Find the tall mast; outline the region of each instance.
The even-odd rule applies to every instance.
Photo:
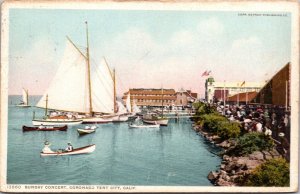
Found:
[[[116,113],[117,112],[116,99],[116,82],[115,69],[113,69],[113,76],[114,90],[114,97],[113,95],[114,101],[114,112]]]
[[[163,95],[163,87],[161,91],[162,95],[162,118],[163,116],[163,111],[164,107],[163,100],[164,102]]]
[[[87,62],[87,67],[88,67],[87,69],[88,73],[87,71],[88,80],[89,96],[89,113],[92,114],[93,112],[92,103],[92,99],[91,84],[90,68],[90,62],[89,51],[89,47],[88,32],[88,24],[86,20],[85,24],[86,22],[86,29],[87,45],[87,54],[86,58]]]
[[[29,105],[29,99],[28,92],[28,88],[26,91],[26,102],[27,100],[26,105]]]
[[[46,96],[46,102],[45,113],[45,117],[47,117],[47,113],[48,105],[48,93]]]

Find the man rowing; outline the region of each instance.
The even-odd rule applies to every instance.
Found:
[[[66,149],[64,150],[68,152],[73,151],[73,147],[70,142],[69,144],[68,142],[68,145]]]

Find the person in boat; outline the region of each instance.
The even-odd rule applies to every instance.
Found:
[[[73,147],[70,142],[69,144],[68,142],[68,145],[66,149],[64,150],[68,152],[73,151]]]
[[[50,149],[50,145],[52,145],[47,141],[44,142],[44,147],[42,151],[44,153],[52,153],[54,152]]]

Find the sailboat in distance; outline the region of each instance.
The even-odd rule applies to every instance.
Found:
[[[150,124],[159,124],[165,126],[169,125],[168,124],[168,120],[169,122],[168,118],[164,117],[164,111],[163,113],[164,105],[163,93],[163,89],[162,87],[161,92],[162,110],[160,115],[154,114],[147,114],[143,115],[143,122]]]
[[[45,103],[46,97],[48,94],[48,109],[54,110],[66,114],[71,114],[73,118],[80,120],[84,123],[101,123],[110,121],[113,119],[104,117],[106,115],[112,114],[114,110],[113,91],[113,82],[107,68],[103,65],[97,65],[90,61],[88,31],[87,21],[86,24],[86,32],[87,38],[86,42],[87,46],[83,51],[74,44],[71,39],[67,37],[66,47],[60,64],[56,74],[53,79],[50,85],[43,96],[38,103],[36,107],[45,108]],[[47,116],[48,121],[52,116]]]
[[[15,106],[20,107],[26,108],[30,107],[29,102],[28,90],[25,90],[23,87],[22,92],[22,99],[20,103]]]

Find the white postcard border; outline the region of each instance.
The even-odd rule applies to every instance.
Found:
[[[7,1],[2,5],[1,36],[1,98],[1,116],[0,120],[1,134],[1,144],[0,153],[1,157],[0,166],[0,186],[1,191],[10,192],[103,192],[181,192],[272,192],[292,192],[298,190],[298,146],[299,138],[298,134],[299,124],[299,43],[299,13],[297,1],[269,1],[263,2],[253,1],[241,2],[237,1],[217,2],[193,1],[189,2],[138,2],[134,1],[126,2],[106,1],[102,2],[90,1],[76,1],[72,3],[68,1],[55,2],[47,1],[37,1],[33,3],[32,1]],[[197,10],[216,11],[245,11],[266,12],[270,11],[283,12],[291,12],[292,25],[291,72],[292,72],[291,79],[291,105],[292,109],[291,142],[291,169],[290,178],[291,182],[290,187],[225,187],[181,186],[140,186],[96,185],[82,185],[82,188],[87,187],[89,189],[73,189],[74,185],[20,185],[6,184],[7,152],[7,130],[8,78],[8,60],[9,54],[8,50],[9,40],[9,8],[59,9],[127,9],[132,10],[136,9],[161,10],[188,10],[193,11]],[[25,189],[30,186],[33,189]]]

